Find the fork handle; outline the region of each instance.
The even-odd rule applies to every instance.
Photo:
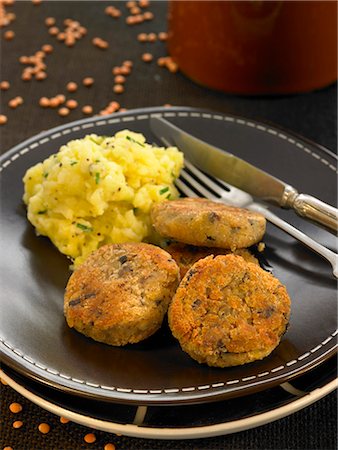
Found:
[[[314,240],[301,231],[277,216],[266,208],[262,206],[255,204],[251,209],[252,209],[264,215],[267,220],[290,235],[295,238],[320,255],[330,262],[332,266],[334,276],[338,279],[338,255],[332,251],[328,249]]]
[[[331,230],[337,233],[338,229],[338,210],[332,206],[327,204],[312,196],[304,194],[299,194],[295,189],[290,186],[289,185],[285,191],[285,202],[283,206],[287,208],[292,208],[299,216],[304,217],[322,225]]]

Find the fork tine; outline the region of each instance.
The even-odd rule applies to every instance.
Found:
[[[213,195],[212,191],[203,186],[200,181],[197,177],[195,178],[189,174],[186,170],[182,169],[180,178],[189,184],[193,190],[201,197],[205,197],[211,199],[217,199],[217,195]]]
[[[221,197],[225,188],[228,192],[230,190],[228,186],[224,183],[222,183],[224,187],[224,189],[222,189],[219,185],[215,183],[213,178],[208,176],[207,176],[189,161],[185,159],[185,167],[194,175],[195,175],[198,180],[198,181],[203,182],[203,184],[209,187],[216,193]]]

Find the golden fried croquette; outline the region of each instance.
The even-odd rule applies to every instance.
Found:
[[[170,255],[164,250],[153,245],[142,243],[123,243],[103,246],[88,257],[83,264],[79,266],[71,276],[67,284],[64,301],[64,312],[68,325],[81,333],[98,341],[117,346],[138,342],[152,335],[161,325],[169,304],[179,283],[179,270],[177,265]]]
[[[278,344],[287,327],[290,313],[290,299],[284,286],[274,277],[255,264],[246,262],[242,257],[233,255],[220,255],[215,257],[209,256],[200,260],[190,268],[181,282],[170,305],[168,313],[169,324],[173,334],[178,340],[183,350],[200,363],[205,363],[211,366],[223,367],[239,365],[261,359],[270,354]]]
[[[264,216],[258,213],[247,210],[200,198],[182,198],[182,199],[164,202],[154,205],[151,211],[151,217],[152,223],[156,231],[162,236],[176,240],[180,242],[197,246],[218,247],[234,250],[238,248],[243,248],[248,247],[260,241],[265,233],[266,223]]]
[[[210,255],[222,255],[228,254],[231,252],[229,249],[225,249],[214,247],[199,247],[186,244],[178,243],[174,242],[165,247],[165,249],[173,258],[176,262],[180,270],[180,275],[182,279],[191,266],[199,260],[204,258]],[[259,265],[259,262],[255,256],[247,249],[238,249],[234,251],[234,254],[241,256],[248,262],[251,262]]]

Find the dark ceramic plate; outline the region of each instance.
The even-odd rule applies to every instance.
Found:
[[[121,129],[126,128],[144,133],[150,143],[156,140],[149,129],[149,116],[159,114],[191,133],[219,147],[225,148],[296,187],[301,191],[315,196],[331,204],[336,205],[336,158],[330,151],[281,129],[242,118],[188,108],[149,108],[111,116],[88,119],[68,124],[43,133],[12,149],[1,158],[1,298],[1,334],[0,347],[3,361],[12,368],[30,378],[54,388],[77,395],[122,403],[149,404],[200,403],[245,395],[264,390],[301,375],[327,360],[336,350],[336,284],[330,264],[272,225],[267,228],[265,257],[273,269],[274,274],[285,284],[292,299],[292,314],[289,328],[278,348],[268,357],[263,360],[239,367],[220,369],[200,365],[183,352],[165,324],[157,334],[142,343],[121,348],[116,348],[95,342],[68,328],[63,317],[63,292],[69,276],[69,261],[55,249],[48,239],[36,236],[32,227],[26,219],[22,198],[23,192],[22,178],[27,168],[56,152],[62,144],[90,133],[110,135]],[[332,234],[296,216],[293,212],[276,209],[276,213],[331,249],[335,248],[335,239]]]
[[[54,414],[65,417],[77,423],[99,430],[141,438],[172,439],[191,439],[223,435],[237,432],[260,426],[289,415],[312,404],[336,389],[338,384],[337,375],[337,359],[333,357],[292,381],[292,385],[288,382],[242,397],[229,399],[210,403],[207,409],[204,404],[188,405],[184,404],[167,406],[159,405],[145,406],[113,404],[110,402],[82,397],[63,392],[42,384],[24,376],[4,365],[0,373],[1,378],[6,381],[14,389],[29,400]]]

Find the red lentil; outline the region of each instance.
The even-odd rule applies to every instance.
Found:
[[[114,79],[114,82],[118,84],[122,84],[125,83],[126,79],[125,76],[121,75],[116,75]]]
[[[141,57],[144,62],[151,62],[153,59],[153,55],[150,53],[143,53]]]
[[[1,384],[5,385],[9,385],[8,384],[4,379],[0,378],[0,380]],[[3,115],[0,115],[0,119],[2,117],[6,119],[5,122],[7,122],[7,117]]]
[[[21,421],[14,421],[12,425],[14,426],[12,427],[17,429],[22,427],[23,426],[23,422]]]
[[[62,107],[58,110],[58,114],[63,117],[68,116],[70,112],[70,109],[66,107]]]
[[[52,108],[55,108],[59,106],[60,104],[60,100],[56,97],[52,97],[49,102],[49,106]]]
[[[51,26],[53,27],[50,27],[48,32],[49,32],[50,35],[54,36],[58,35],[59,31],[60,31],[58,27],[54,26]]]
[[[78,89],[78,85],[74,82],[69,82],[66,86],[67,91],[70,92],[74,92]]]
[[[150,11],[147,11],[143,13],[143,16],[144,20],[152,20],[154,18],[154,14]]]
[[[120,84],[115,84],[113,87],[113,91],[118,94],[120,94],[124,92],[124,86]]]
[[[93,433],[89,433],[84,436],[84,441],[87,443],[94,443],[96,441],[96,437]]]
[[[15,32],[11,30],[8,30],[4,32],[4,36],[5,40],[13,40],[15,36]]]
[[[150,3],[149,0],[139,0],[139,2],[138,3],[141,8],[144,8],[149,7]]]
[[[73,99],[70,99],[66,101],[66,107],[70,109],[74,109],[77,108],[78,104],[78,102],[77,101]]]
[[[168,37],[168,33],[166,32],[159,32],[158,35],[159,40],[162,41],[166,41]]]
[[[92,106],[88,105],[86,105],[82,107],[82,112],[87,115],[89,115],[93,113],[93,109]]]
[[[52,53],[53,49],[53,46],[49,44],[46,44],[42,46],[42,49],[44,53],[48,54]]]
[[[64,417],[60,417],[60,422],[64,424],[68,423],[69,421],[70,423],[70,420]]]
[[[46,97],[41,97],[39,101],[39,105],[42,107],[46,107],[45,108],[50,106],[50,100]]]
[[[120,67],[120,74],[125,75],[129,75],[131,71],[131,68],[126,65],[124,65]]]
[[[114,444],[112,443],[108,443],[104,446],[104,450],[115,450],[116,448]]]
[[[45,24],[47,27],[51,27],[51,26],[55,25],[56,21],[57,20],[53,17],[47,17],[45,20]]]
[[[10,87],[10,83],[7,81],[4,81],[0,82],[0,89],[3,90],[8,90]]]
[[[92,44],[97,47],[101,49],[107,49],[109,46],[108,42],[99,37],[96,37],[92,39]]]
[[[50,425],[46,423],[40,423],[38,426],[38,430],[43,434],[47,434],[50,430]]]
[[[13,450],[13,448],[9,446],[6,446],[2,449],[5,450]]]
[[[56,97],[59,102],[59,104],[61,104],[65,102],[66,100],[66,98],[64,94],[60,94],[56,95]]]
[[[93,85],[94,83],[94,78],[90,77],[85,77],[87,78],[84,78],[82,82],[84,86],[89,87]]]
[[[0,125],[2,125],[6,124],[8,120],[6,115],[0,114]],[[6,384],[7,383],[3,381],[5,380],[1,380],[2,384]]]
[[[38,71],[40,72],[36,72],[35,76],[36,80],[40,80],[39,81],[43,80],[47,78],[47,76],[46,72],[42,71]]]
[[[127,1],[126,6],[129,10],[130,9],[136,6],[137,6],[137,5],[136,1],[134,1],[130,0],[132,1]]]
[[[157,35],[154,33],[149,33],[147,37],[148,41],[151,42],[155,42],[157,39]]]
[[[22,405],[20,403],[14,402],[10,404],[9,408],[11,412],[16,414],[22,411]]]
[[[141,42],[147,42],[148,38],[147,34],[143,32],[144,33],[139,33],[137,37],[138,41]]]

